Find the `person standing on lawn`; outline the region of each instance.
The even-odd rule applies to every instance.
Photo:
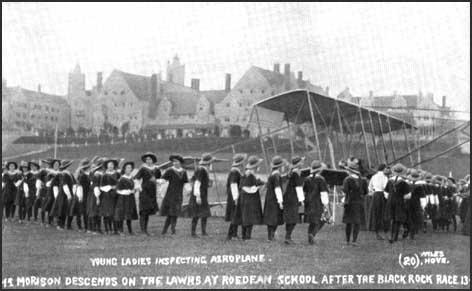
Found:
[[[18,187],[16,183],[21,180],[21,172],[18,171],[18,167],[17,163],[13,161],[6,162],[6,167],[8,170],[3,176],[2,182],[3,188],[3,195],[2,199],[4,204],[5,212],[5,221],[9,221],[11,222],[14,216],[15,210],[15,206],[14,201],[15,203],[16,192],[18,191]]]
[[[131,236],[133,234],[132,227],[132,220],[137,220],[138,216],[135,198],[134,194],[135,190],[135,187],[132,175],[132,172],[134,168],[134,163],[130,161],[124,163],[121,172],[121,176],[118,181],[116,190],[117,196],[116,203],[114,211],[114,220],[117,226],[120,235],[124,235],[124,228],[123,221],[126,220],[128,231]]]
[[[373,230],[375,231],[377,240],[385,240],[380,234],[381,230],[386,233],[388,232],[388,221],[386,221],[385,216],[386,202],[388,197],[388,193],[386,191],[388,180],[386,173],[387,168],[385,164],[380,164],[377,169],[377,173],[372,176],[369,182],[368,191],[369,189],[369,195],[372,195],[372,203],[370,208],[370,216],[369,214],[370,221],[368,221],[369,226],[372,226]],[[369,211],[367,208],[366,211]]]
[[[88,170],[91,165],[90,161],[87,159],[83,159],[76,170],[76,183],[74,186],[73,196],[68,215],[68,228],[70,228],[74,216],[76,216],[78,230],[82,230],[82,218],[84,222],[84,231],[88,231],[88,224],[86,216],[86,207],[88,195],[90,188],[90,182]]]
[[[324,177],[320,175],[321,172],[325,167],[319,160],[314,160],[311,165],[311,175],[305,180],[303,188],[305,195],[305,209],[304,222],[309,224],[308,231],[308,240],[309,244],[313,245],[315,236],[321,229],[325,222],[322,218],[322,216],[329,204],[328,187],[327,183]]]
[[[391,236],[389,240],[390,244],[391,243],[398,241],[398,237],[401,225],[405,225],[407,221],[406,203],[411,197],[410,186],[407,182],[405,176],[407,171],[406,167],[399,163],[392,168],[393,175],[390,179],[387,186],[387,192],[389,193],[389,197],[387,203],[388,211],[390,220],[392,224],[391,229]]]
[[[262,224],[262,209],[259,188],[265,183],[256,177],[256,173],[259,171],[259,167],[263,160],[255,156],[250,156],[247,161],[245,173],[241,181],[241,193],[240,197],[242,220],[242,239],[247,240],[251,239],[253,226]]]
[[[16,184],[17,188],[15,199],[15,205],[17,206],[18,210],[19,223],[22,224],[26,216],[26,196],[28,195],[29,197],[29,192],[28,185],[26,182],[29,169],[28,163],[25,161],[21,161],[19,166],[21,179],[17,180]]]
[[[226,186],[227,200],[225,215],[225,221],[230,222],[230,224],[226,240],[230,240],[233,238],[238,238],[237,233],[238,225],[241,225],[242,221],[241,211],[241,207],[239,191],[242,175],[241,173],[243,165],[247,157],[247,154],[234,154],[230,172],[227,178]]]
[[[52,212],[51,216],[55,217],[57,221],[57,230],[64,230],[66,224],[67,212],[69,203],[72,198],[72,188],[69,187],[73,181],[70,180],[69,173],[65,172],[65,171],[73,162],[64,160],[60,162],[59,171],[53,180],[51,185],[54,197],[54,202],[52,206]]]
[[[88,199],[87,198],[86,210],[88,222],[89,227],[88,232],[93,234],[102,233],[101,227],[100,206],[100,197],[101,193],[100,188],[100,182],[103,175],[105,158],[98,158],[93,165],[90,170],[89,176],[90,182],[90,189]]]
[[[101,192],[100,199],[99,215],[103,218],[105,226],[105,234],[119,234],[116,225],[113,219],[115,209],[116,197],[116,186],[120,177],[120,174],[117,170],[119,163],[117,159],[107,159],[104,163],[106,170],[101,178],[100,183],[100,188]]]
[[[170,225],[172,235],[176,234],[176,225],[178,216],[180,215],[183,201],[183,196],[184,186],[188,185],[187,189],[190,185],[187,173],[183,168],[184,160],[181,155],[174,154],[169,157],[169,159],[174,165],[165,171],[161,178],[169,183],[161,206],[160,213],[161,216],[166,216],[165,223],[162,232],[164,236],[167,232]]]
[[[155,164],[157,161],[157,157],[154,153],[148,152],[141,156],[141,159],[144,163],[139,170],[134,179],[140,180],[140,186],[138,186],[139,194],[139,217],[141,232],[144,234],[149,236],[148,228],[149,216],[156,214],[159,210],[157,199],[157,186],[156,181],[161,178],[161,171]]]
[[[304,162],[304,157],[296,156],[292,158],[289,174],[288,172],[288,183],[283,196],[283,219],[285,223],[286,227],[285,244],[295,244],[291,237],[293,231],[296,225],[299,221],[299,205],[303,206],[305,201],[303,189],[304,179],[301,175],[301,168]]]
[[[263,223],[267,225],[268,237],[268,241],[273,241],[275,238],[275,233],[278,226],[284,224],[283,217],[283,201],[282,178],[281,174],[280,169],[285,163],[281,156],[274,156],[271,162],[271,167],[272,171],[268,179],[267,184],[267,189],[264,206],[263,213]]]
[[[196,228],[198,223],[198,219],[201,219],[202,236],[207,236],[206,228],[207,224],[207,218],[211,216],[210,207],[208,201],[208,189],[210,186],[210,182],[209,173],[210,167],[214,159],[210,154],[203,154],[198,166],[192,178],[193,186],[193,191],[190,197],[189,202],[189,214],[192,218],[191,229],[191,237],[198,237],[196,234]]]

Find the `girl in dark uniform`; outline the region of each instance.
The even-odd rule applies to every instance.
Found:
[[[279,156],[274,156],[271,162],[271,166],[272,172],[268,179],[267,184],[267,189],[264,206],[263,213],[263,223],[267,225],[268,235],[268,240],[272,242],[275,238],[275,233],[278,226],[283,224],[283,200],[282,181],[282,177],[280,172],[280,168],[284,165],[284,160]]]
[[[28,163],[25,161],[21,161],[20,164],[20,174],[19,174],[21,179],[16,182],[17,190],[15,200],[15,205],[17,206],[18,210],[19,223],[22,224],[26,216],[26,197],[24,196],[28,195],[29,197],[29,193],[28,184],[26,183],[27,177],[27,175],[29,171]]]
[[[73,217],[76,213],[74,210],[73,201],[75,200],[76,186],[77,182],[73,174],[69,171],[64,169],[62,173],[62,187],[63,191],[66,195],[67,199],[67,206],[66,213],[64,218],[66,221],[66,226],[68,230],[72,229],[71,222],[72,224]],[[78,222],[79,229],[81,229],[81,224]]]
[[[44,160],[41,160],[41,168],[38,173],[36,179],[36,192],[37,190],[36,199],[33,208],[35,222],[37,220],[39,209],[41,209],[40,213],[41,219],[41,225],[45,225],[45,211],[43,211],[42,206],[44,205],[47,198],[47,187],[46,187],[48,172],[48,161]]]
[[[101,228],[100,205],[100,197],[101,193],[100,188],[100,184],[104,169],[104,158],[99,158],[96,162],[95,166],[91,168],[90,173],[90,178],[91,184],[89,196],[87,200],[87,204],[86,209],[87,216],[89,229],[88,233],[96,234],[97,233],[102,233]]]
[[[206,228],[207,222],[207,218],[211,216],[210,207],[208,201],[208,188],[210,187],[209,168],[213,161],[213,157],[208,154],[203,154],[198,167],[195,172],[192,178],[193,186],[193,190],[189,200],[189,214],[192,218],[191,229],[191,233],[192,237],[197,237],[196,232],[196,228],[198,223],[198,219],[201,218],[201,227],[203,236],[207,236]]]
[[[26,182],[28,186],[28,195],[26,198],[26,211],[27,219],[28,223],[30,221],[32,216],[33,216],[33,210],[36,199],[37,190],[36,187],[36,183],[39,172],[40,165],[37,162],[31,161],[27,164],[30,170],[27,174],[26,177]]]
[[[410,188],[409,184],[405,181],[404,175],[406,175],[406,168],[401,164],[397,164],[392,168],[393,176],[389,180],[387,187],[387,191],[389,194],[389,198],[387,204],[391,222],[392,222],[390,244],[398,240],[399,231],[401,225],[403,225],[407,222],[406,201],[411,198]]]
[[[132,176],[132,172],[134,168],[134,162],[125,162],[122,168],[122,175],[119,180],[117,186],[117,197],[114,214],[114,219],[117,224],[118,231],[122,236],[124,233],[123,221],[126,220],[128,230],[129,234],[133,235],[132,226],[132,220],[137,220],[138,218],[136,203],[134,194],[135,190],[134,182]]]
[[[417,170],[413,169],[410,173],[409,177],[411,190],[411,198],[406,201],[407,220],[408,230],[411,239],[414,239],[414,235],[418,233],[418,229],[419,230],[423,223],[423,214],[421,204],[421,199],[425,197],[424,186],[425,182],[421,181],[421,176]]]
[[[141,230],[145,235],[149,235],[147,228],[148,228],[149,216],[156,214],[159,209],[157,202],[156,184],[156,180],[161,178],[161,171],[154,165],[157,161],[157,156],[154,154],[149,152],[144,154],[141,158],[144,163],[134,178],[141,180],[141,184],[139,196],[139,217]]]
[[[324,167],[320,161],[314,160],[311,165],[311,175],[305,180],[303,188],[305,195],[305,209],[304,222],[309,223],[308,232],[308,240],[309,244],[314,244],[315,235],[320,231],[325,222],[321,220],[322,215],[329,204],[328,187],[326,180],[319,174]]]
[[[66,222],[68,206],[72,198],[72,190],[73,180],[72,176],[69,172],[65,172],[66,168],[70,166],[72,162],[62,161],[59,171],[60,170],[56,177],[52,182],[53,194],[55,198],[52,208],[52,213],[51,215],[57,219],[57,230],[64,230]]]
[[[171,234],[176,234],[176,229],[177,218],[180,214],[183,200],[183,194],[184,186],[189,182],[186,171],[181,167],[184,162],[183,157],[179,155],[170,155],[169,160],[173,162],[173,166],[167,170],[161,178],[169,183],[160,209],[160,215],[167,217],[161,234],[166,235],[169,225],[171,228]]]
[[[50,159],[48,160],[50,168],[46,177],[46,198],[41,208],[42,210],[42,216],[48,214],[48,224],[45,226],[52,226],[53,218],[52,208],[55,200],[55,196],[58,195],[60,179],[60,171],[59,173],[61,161],[56,159]],[[56,189],[55,191],[52,189]]]
[[[119,234],[115,224],[113,219],[115,207],[116,197],[116,186],[121,175],[115,170],[118,166],[118,160],[114,159],[107,159],[104,163],[106,170],[101,178],[100,183],[100,191],[101,189],[100,201],[99,214],[103,219],[105,226],[105,234]]]
[[[299,206],[302,205],[303,207],[304,199],[303,187],[304,179],[301,175],[301,171],[300,169],[304,161],[304,157],[295,156],[292,160],[291,164],[291,168],[288,175],[288,183],[283,196],[283,217],[286,227],[285,244],[294,244],[293,240],[291,239],[291,235],[296,225],[299,221]]]
[[[85,159],[80,162],[79,166],[76,170],[76,178],[77,184],[75,185],[75,189],[72,201],[70,208],[68,220],[68,228],[71,225],[73,217],[76,216],[78,230],[82,230],[82,218],[84,222],[84,231],[88,231],[88,223],[86,213],[86,209],[87,201],[90,189],[90,180],[88,170],[91,165],[90,160]]]
[[[18,166],[16,162],[11,161],[6,163],[6,168],[9,170],[4,174],[2,182],[5,186],[3,192],[3,200],[5,211],[5,221],[12,221],[14,215],[15,209],[15,203],[14,205],[16,194],[18,188],[15,183],[17,183],[21,178],[21,172],[18,171]]]
[[[227,240],[231,240],[233,238],[237,238],[237,229],[239,224],[240,226],[242,222],[241,211],[241,207],[239,191],[242,174],[241,173],[242,167],[248,155],[245,154],[234,154],[233,160],[230,172],[228,175],[226,185],[227,201],[225,215],[225,221],[230,222],[230,225],[228,231]]]
[[[241,193],[240,197],[242,220],[242,239],[247,240],[251,239],[253,225],[258,225],[262,224],[262,209],[259,188],[265,183],[256,177],[256,173],[259,169],[259,165],[262,163],[263,159],[260,159],[256,156],[251,156],[248,160],[245,173],[241,181]]]
[[[349,245],[352,232],[352,245],[356,246],[362,218],[362,207],[363,209],[362,197],[367,194],[368,183],[360,176],[358,159],[354,158],[347,159],[347,170],[349,171],[350,175],[345,178],[343,182],[343,192],[345,193],[344,210],[342,222],[346,224],[346,241]]]

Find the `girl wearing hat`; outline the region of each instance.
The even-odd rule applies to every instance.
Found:
[[[362,219],[363,208],[362,197],[367,194],[368,190],[367,182],[360,176],[358,159],[354,158],[350,158],[347,162],[347,168],[349,175],[343,180],[343,191],[345,194],[344,210],[342,222],[346,224],[346,241],[349,245],[352,232],[352,245],[357,246],[357,239],[359,232]]]
[[[95,166],[91,168],[89,178],[91,182],[89,195],[87,200],[86,209],[87,216],[88,222],[88,233],[96,234],[97,233],[102,233],[101,228],[100,205],[100,197],[101,193],[100,188],[100,183],[103,175],[104,167],[104,158],[99,158],[96,162]]]
[[[52,226],[53,219],[53,215],[52,210],[55,200],[59,192],[60,176],[60,171],[61,161],[56,159],[49,159],[48,161],[50,168],[46,177],[46,189],[47,195],[42,206],[42,216],[45,216],[47,211],[48,218],[48,222],[47,226]]]
[[[119,230],[120,235],[124,235],[124,230],[123,221],[126,220],[128,230],[129,234],[133,234],[132,227],[132,220],[137,220],[138,218],[136,203],[134,194],[135,190],[135,187],[132,175],[132,172],[134,168],[134,162],[125,162],[122,168],[122,175],[119,180],[117,186],[117,197],[116,204],[114,212],[114,219],[117,224],[118,232]]]
[[[388,207],[389,218],[392,224],[391,231],[391,237],[388,242],[392,243],[398,240],[399,231],[401,225],[405,225],[407,221],[406,202],[409,199],[411,199],[410,187],[409,185],[404,177],[407,171],[406,167],[401,164],[397,164],[392,168],[393,176],[389,180],[387,187],[387,191],[389,195],[387,203]]]
[[[288,182],[283,197],[283,217],[286,227],[285,244],[294,244],[293,240],[291,239],[291,235],[296,225],[299,221],[299,207],[300,203],[303,207],[304,199],[303,187],[304,179],[301,175],[301,167],[304,161],[304,157],[297,157],[292,158],[291,168],[288,174]]]
[[[76,170],[76,178],[77,182],[76,186],[76,190],[74,194],[71,209],[70,216],[76,216],[78,229],[82,231],[82,219],[84,223],[84,231],[88,231],[88,219],[86,213],[87,201],[89,197],[90,187],[91,183],[89,170],[91,166],[90,161],[86,160],[82,160],[79,166]]]
[[[32,161],[28,163],[28,166],[30,170],[26,175],[26,183],[28,187],[28,195],[26,198],[26,211],[27,219],[28,223],[30,221],[32,216],[33,216],[33,208],[34,204],[35,204],[37,191],[36,186],[36,182],[40,167],[38,163]]]
[[[18,171],[18,166],[16,162],[11,161],[6,163],[6,167],[8,170],[3,177],[2,182],[3,186],[3,200],[5,211],[5,221],[11,221],[13,218],[15,210],[15,203],[14,205],[16,193],[18,189],[16,183],[21,180],[21,172]]]
[[[380,234],[381,230],[387,234],[389,226],[388,227],[388,222],[385,218],[386,203],[388,196],[386,189],[388,182],[388,178],[386,173],[388,173],[387,168],[385,164],[380,164],[377,170],[377,173],[372,176],[369,182],[369,187],[368,185],[369,192],[372,197],[372,201],[370,207],[370,209],[366,207],[366,211],[369,211],[369,230],[374,230],[376,234],[376,237],[379,241],[384,239]]]
[[[139,198],[139,218],[141,230],[144,235],[149,235],[147,228],[148,228],[149,216],[156,214],[159,209],[157,202],[156,189],[156,180],[161,178],[161,172],[159,168],[154,165],[157,161],[157,156],[154,154],[149,152],[144,154],[141,158],[144,163],[137,173],[135,178],[141,181],[140,191]]]
[[[319,174],[324,168],[321,162],[316,160],[311,163],[311,175],[305,180],[303,189],[306,194],[305,197],[305,209],[304,222],[309,223],[308,232],[308,240],[309,244],[314,244],[315,235],[320,231],[325,222],[321,220],[322,215],[329,204],[328,189],[327,183],[324,177]]]
[[[259,167],[263,160],[258,158],[257,156],[251,156],[248,160],[245,173],[241,180],[241,191],[240,197],[242,221],[242,239],[245,240],[251,239],[253,225],[258,225],[262,224],[262,209],[259,191],[259,187],[265,183],[256,177],[256,172],[258,171]]]
[[[47,165],[46,161],[42,160],[40,162],[39,161],[40,165],[38,172],[35,176],[36,179],[35,184],[36,194],[36,198],[33,207],[33,211],[34,221],[37,221],[39,210],[46,199],[47,193],[45,185],[48,172],[47,171]],[[41,212],[41,224],[44,224],[45,216],[42,210]]]
[[[116,169],[118,166],[118,160],[114,159],[109,159],[104,162],[106,169],[101,178],[100,183],[100,201],[99,214],[103,219],[105,226],[105,234],[118,234],[118,231],[113,219],[115,209],[116,195],[116,186],[120,177],[120,173]]]
[[[237,154],[233,156],[233,161],[231,167],[230,173],[228,175],[226,185],[227,201],[225,215],[225,221],[230,222],[227,238],[225,239],[230,240],[237,237],[237,229],[239,224],[240,226],[242,222],[241,211],[241,207],[239,191],[242,175],[241,173],[243,165],[247,157],[247,154]]]
[[[184,186],[189,182],[187,172],[181,167],[184,162],[183,157],[179,155],[172,155],[168,158],[174,165],[167,170],[161,178],[169,183],[160,209],[160,216],[167,216],[162,232],[163,235],[167,233],[169,226],[171,227],[171,234],[176,234],[176,229],[177,218],[181,211],[183,199],[183,194]]]
[[[20,164],[20,171],[19,176],[20,174],[21,179],[16,182],[17,190],[15,200],[15,204],[18,208],[19,223],[22,224],[26,216],[26,196],[29,196],[29,192],[28,185],[26,182],[27,174],[29,171],[28,163],[25,161],[21,161]]]
[[[58,226],[57,227],[58,230],[64,230],[66,223],[67,216],[70,202],[72,198],[72,186],[75,180],[69,172],[65,171],[67,167],[71,165],[71,162],[66,161],[62,161],[59,170],[59,172],[56,177],[57,183],[53,183],[53,194],[55,198],[52,208],[52,216],[56,217]]]
[[[192,178],[193,186],[193,190],[189,200],[189,214],[191,218],[192,216],[191,233],[192,237],[197,237],[196,232],[196,228],[198,223],[198,219],[201,218],[202,235],[207,236],[206,228],[207,222],[207,218],[211,216],[210,207],[208,201],[208,188],[210,187],[209,168],[214,159],[210,154],[203,154],[198,167],[195,172]]]
[[[417,234],[423,223],[423,209],[421,205],[421,198],[426,197],[424,188],[425,182],[421,180],[420,173],[415,169],[411,169],[409,179],[411,183],[410,185],[411,189],[411,199],[406,201],[407,221],[407,228],[411,239],[414,239],[415,234]]]
[[[284,164],[284,160],[279,156],[274,156],[272,160],[271,165],[272,172],[268,179],[267,184],[267,189],[264,206],[263,215],[263,223],[267,225],[268,237],[269,242],[275,240],[275,233],[278,226],[283,224],[283,202],[282,179],[280,169]]]

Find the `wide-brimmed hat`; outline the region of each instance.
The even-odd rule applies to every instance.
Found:
[[[398,163],[392,167],[392,172],[396,175],[400,176],[404,176],[406,174],[407,170],[407,168],[403,165],[400,163]]]
[[[84,159],[80,161],[78,166],[77,169],[83,170],[91,167],[92,166],[92,162],[86,158],[84,158]]]
[[[432,183],[440,185],[438,184],[442,184],[443,180],[441,176],[439,175],[434,175],[432,178]]]
[[[46,160],[49,165],[50,168],[53,168],[54,165],[57,161],[59,164],[59,166],[61,166],[61,162],[63,162],[59,159],[54,158],[50,158]]]
[[[28,166],[31,170],[31,166],[34,166],[38,168],[39,170],[40,166],[39,161],[35,160],[30,161],[28,164]]]
[[[90,172],[94,172],[102,168],[103,168],[104,164],[105,163],[103,163],[105,159],[103,158],[98,158],[95,163],[94,163],[90,169]]]
[[[271,164],[271,168],[279,168],[285,165],[285,161],[282,157],[277,155],[272,158]]]
[[[412,169],[410,172],[409,176],[408,178],[413,181],[417,181],[421,179],[421,176],[419,171],[415,169]]]
[[[359,160],[353,156],[346,161],[347,165],[347,170],[355,173],[357,174],[361,173],[359,171]]]
[[[458,182],[459,185],[463,185],[467,184],[467,183],[465,179],[459,179]]]
[[[347,168],[347,164],[345,160],[340,160],[338,163],[338,167],[341,169],[345,169]]]
[[[448,177],[447,179],[454,184],[456,183],[456,180],[452,177]]]
[[[156,163],[157,161],[157,155],[151,152],[147,152],[141,156],[141,160],[144,162],[146,162],[146,158],[149,157],[152,159],[153,163]]]
[[[327,167],[324,164],[318,160],[313,160],[311,164],[311,168],[310,169],[311,173],[315,173],[319,172],[325,168]]]
[[[246,169],[252,169],[257,168],[262,162],[264,160],[254,155],[249,157],[246,165]]]
[[[108,163],[111,162],[114,164],[114,168],[117,169],[119,165],[119,163],[118,159],[114,158],[108,158],[103,161],[103,166],[106,167],[107,167]]]
[[[290,167],[293,168],[300,167],[303,163],[305,159],[305,157],[295,156],[291,159],[291,163]]]
[[[8,161],[5,166],[6,166],[6,167],[8,170],[10,166],[12,163],[15,167],[15,170],[18,169],[18,164],[16,162],[12,161]]]
[[[431,173],[427,172],[423,175],[425,176],[423,177],[426,182],[431,182],[433,177],[433,175]]]
[[[23,160],[20,162],[19,168],[21,168],[19,169],[25,168],[29,169],[28,162],[27,162]]]
[[[238,153],[234,155],[232,159],[232,167],[237,167],[243,164],[247,158],[247,154],[243,153]]]
[[[392,173],[392,172],[391,168],[387,166],[387,167],[384,168],[383,173],[386,175],[391,175]]]
[[[180,162],[183,166],[184,162],[184,159],[181,155],[177,154],[173,154],[169,156],[169,160],[172,161],[176,160]]]
[[[214,160],[214,156],[213,158],[209,153],[204,153],[206,154],[203,154],[199,162],[200,165],[207,165],[211,164]]]
[[[70,166],[72,165],[73,161],[71,160],[65,160],[61,162],[60,169],[61,171],[66,169]]]

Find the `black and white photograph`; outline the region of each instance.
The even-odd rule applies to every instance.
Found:
[[[1,239],[2,289],[470,289],[470,2],[333,2],[2,2],[2,146]]]

